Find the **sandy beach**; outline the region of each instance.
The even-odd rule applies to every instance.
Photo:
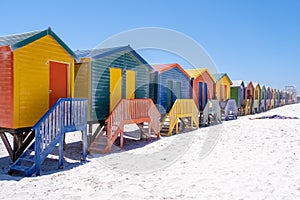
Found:
[[[236,120],[224,122],[218,125],[199,129],[170,137],[164,137],[159,140],[143,141],[125,140],[125,147],[122,151],[117,146],[111,154],[103,155],[89,155],[86,162],[80,162],[81,152],[80,133],[67,133],[68,148],[65,154],[65,169],[57,169],[57,150],[45,162],[42,167],[42,175],[38,177],[21,177],[9,176],[7,172],[10,161],[4,145],[0,141],[0,199],[7,199],[134,199],[231,199],[269,199],[273,200],[286,199],[300,199],[300,119],[265,119],[249,120],[250,117],[278,114],[287,116],[300,117],[300,104],[293,104],[274,109],[267,112],[255,115],[240,117]]]

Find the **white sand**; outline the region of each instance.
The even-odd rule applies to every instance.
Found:
[[[57,170],[57,161],[47,160],[43,167],[42,176],[29,178],[13,177],[6,174],[9,162],[8,155],[1,140],[0,147],[0,199],[88,199],[223,199],[270,199],[274,200],[285,199],[300,199],[300,120],[292,119],[273,119],[249,120],[249,115],[233,121],[229,121],[217,126],[206,128],[150,142],[144,141],[125,141],[125,148],[122,152],[116,148],[116,152],[95,158],[92,154],[88,156],[88,162],[81,165],[77,159],[80,155],[80,143],[71,143],[66,153],[65,166],[64,170]],[[275,114],[300,117],[300,104],[294,104],[275,109],[267,112],[250,117]],[[70,133],[67,138],[70,143],[78,139],[78,134]]]

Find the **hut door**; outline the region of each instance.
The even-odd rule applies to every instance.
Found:
[[[199,110],[202,110],[203,106],[202,104],[203,100],[202,101],[203,97],[203,93],[202,89],[203,87],[203,83],[201,82],[199,82],[198,87],[198,106]]]
[[[50,79],[49,98],[49,106],[51,107],[56,103],[59,98],[66,98],[67,96],[67,79],[68,81],[67,74],[67,70],[68,64],[51,61],[50,62],[50,74],[49,81]]]
[[[135,71],[130,70],[126,70],[126,99],[134,99],[135,97],[135,92],[136,76]]]
[[[207,91],[208,88],[207,83],[204,83],[204,108],[206,106],[208,99],[208,89]]]
[[[173,82],[172,80],[168,80],[167,83],[167,101],[166,112],[169,112],[173,104],[172,98],[173,100],[173,91],[172,93],[173,89]]]
[[[173,99],[173,104],[176,100],[177,99],[181,99],[181,82],[176,82],[175,89],[175,97]]]
[[[120,69],[114,68],[110,68],[110,112],[112,111],[122,98],[122,70]]]

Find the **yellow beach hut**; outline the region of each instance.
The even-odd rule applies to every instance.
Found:
[[[254,91],[254,99],[252,109],[252,113],[256,113],[260,112],[261,95],[261,87],[259,83],[253,83]]]
[[[232,84],[232,82],[229,77],[226,73],[214,73],[213,76],[216,82],[216,90],[215,88],[216,94],[216,98],[217,98],[219,102],[224,101],[228,99],[230,99],[230,87]]]
[[[35,124],[52,105],[54,105],[59,98],[64,98],[73,97],[74,83],[74,59],[76,57],[73,51],[53,32],[51,28],[43,30],[5,36],[0,37],[0,130],[0,135],[13,161],[21,154],[24,147],[24,143],[28,145],[34,138],[31,129]],[[6,133],[13,135],[14,141],[14,145],[10,145],[9,141],[7,140]]]

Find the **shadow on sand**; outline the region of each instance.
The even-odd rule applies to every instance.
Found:
[[[58,169],[58,160],[59,156],[58,146],[51,152],[41,166],[41,175],[47,175],[63,171],[69,170],[84,164],[89,161],[83,161],[81,160],[82,156],[82,142],[75,142],[71,143],[68,143],[67,148],[64,152],[64,168],[62,169]],[[18,181],[25,177],[16,176],[12,176],[8,175],[8,170],[10,165],[12,164],[9,156],[5,156],[7,157],[1,157],[0,160],[0,181],[5,180],[11,180]],[[34,173],[33,178],[35,175]]]

